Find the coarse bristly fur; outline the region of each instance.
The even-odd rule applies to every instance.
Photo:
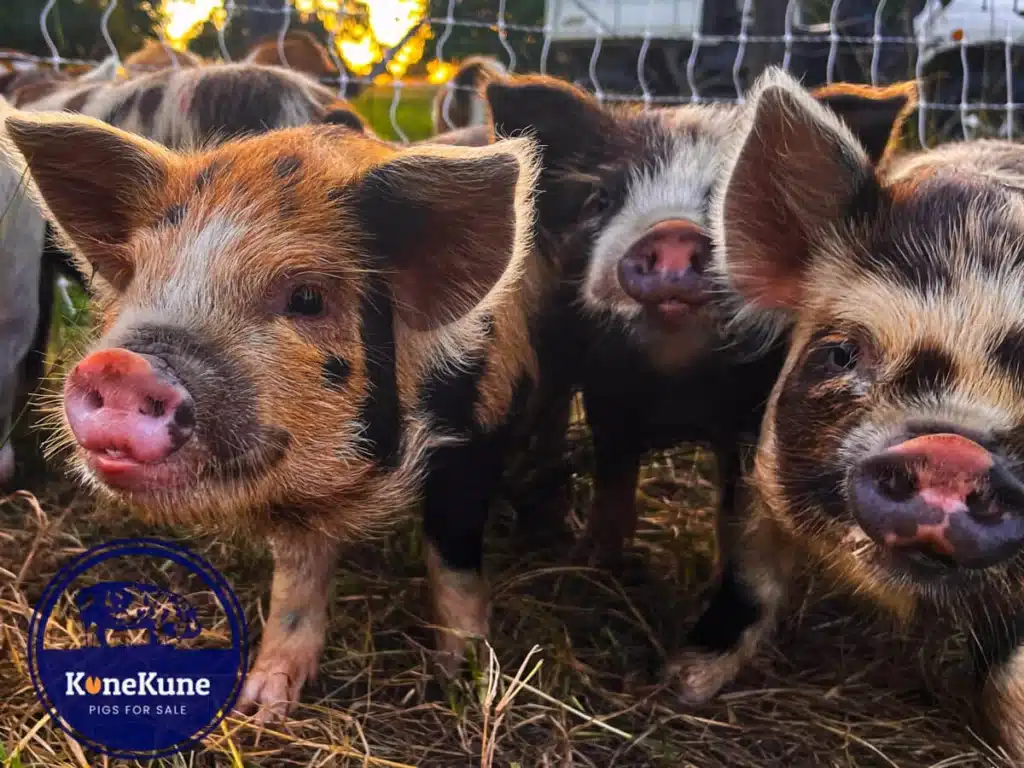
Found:
[[[458,606],[461,596],[442,589],[463,566],[448,523],[461,519],[457,491],[467,480],[457,466],[448,478],[436,462],[479,452],[473,446],[498,439],[537,372],[527,328],[542,285],[532,249],[533,190],[538,170],[535,145],[528,139],[506,140],[481,148],[426,146],[402,149],[338,126],[305,126],[228,142],[207,151],[182,154],[90,118],[22,112],[7,116],[6,133],[25,159],[43,202],[83,270],[91,271],[100,336],[90,351],[119,348],[160,358],[195,400],[195,433],[130,489],[113,486],[90,463],[90,452],[77,445],[61,408],[59,425],[79,476],[152,519],[256,529],[270,534],[276,561],[270,620],[243,702],[252,705],[294,701],[303,682],[313,673],[322,643],[330,568],[341,539],[371,533],[426,495],[429,563],[440,599]],[[311,317],[290,309],[294,296],[317,295],[321,306]],[[446,602],[439,610],[443,618],[462,618]]]
[[[763,76],[749,98],[743,138],[729,156],[727,178],[713,206],[717,273],[735,299],[736,325],[787,341],[786,359],[768,402],[751,482],[756,502],[740,553],[736,581],[714,597],[706,615],[716,616],[727,652],[687,652],[670,665],[689,701],[705,700],[730,681],[774,626],[796,562],[811,562],[851,591],[907,620],[933,612],[961,626],[972,639],[990,724],[1015,759],[1024,759],[1024,679],[1020,678],[1023,556],[1014,553],[987,567],[970,567],[908,555],[868,536],[856,521],[852,479],[859,464],[907,437],[950,432],[972,436],[1015,474],[1024,458],[1024,393],[1018,380],[1024,352],[1021,266],[1024,256],[1024,147],[1001,141],[976,141],[875,161],[836,115],[814,103],[790,76],[776,70]],[[1022,512],[1010,501],[998,525],[1011,524]]]

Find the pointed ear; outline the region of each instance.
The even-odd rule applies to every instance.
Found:
[[[7,134],[22,155],[43,200],[70,246],[90,263],[104,279],[120,290],[131,280],[132,269],[126,244],[135,230],[151,223],[155,215],[150,210],[153,194],[167,178],[173,156],[168,149],[93,119],[59,114],[37,114],[19,113],[6,119]]]
[[[359,114],[346,102],[339,100],[328,107],[321,119],[321,123],[341,126],[363,134],[368,134],[370,132],[365,122]]]
[[[590,140],[599,139],[615,129],[615,121],[600,105],[592,95],[567,83],[546,76],[527,76],[515,78],[510,77],[488,82],[485,91],[496,133],[506,136],[528,131],[533,132],[541,146],[544,166],[571,167],[575,159],[583,157],[592,147]]]
[[[814,89],[811,95],[839,116],[863,146],[872,162],[878,163],[898,145],[903,124],[917,106],[917,84],[911,81],[884,87],[877,87],[847,83],[838,83]]]
[[[522,270],[531,242],[533,219],[533,189],[538,172],[537,149],[530,139],[509,139],[484,147],[418,146],[371,170],[354,188],[353,204],[374,263],[389,274],[397,312],[406,324],[418,330],[438,327],[466,315],[509,282]]]
[[[543,163],[539,186],[545,192],[538,198],[538,217],[541,228],[557,237],[575,231],[579,224],[582,209],[593,192],[593,170],[615,158],[622,129],[613,116],[603,109],[593,96],[565,82],[542,76],[506,77],[488,84],[486,94],[496,135],[528,134],[534,136],[539,144]]]
[[[770,70],[757,82],[748,101],[742,139],[727,169],[726,180],[716,200],[713,221],[716,243],[716,269],[747,304],[748,309],[791,311],[800,305],[814,238],[842,216],[866,184],[874,183],[873,168],[863,148],[837,116],[817,103],[794,79],[779,70]]]

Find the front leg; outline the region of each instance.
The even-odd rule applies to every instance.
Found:
[[[489,614],[489,597],[483,573],[483,540],[488,517],[489,503],[500,483],[504,458],[504,441],[492,436],[476,436],[463,445],[441,447],[431,456],[424,488],[424,528],[427,575],[437,629],[437,649],[440,653],[442,669],[450,675],[456,672],[462,660],[467,639],[474,637],[486,637]]]
[[[723,562],[720,577],[709,604],[687,638],[688,648],[671,659],[665,669],[665,676],[677,681],[681,698],[689,704],[701,704],[716,696],[723,687],[733,681],[746,663],[752,659],[765,639],[773,632],[788,592],[795,560],[792,542],[768,518],[753,518],[743,532],[734,557],[727,557]],[[744,503],[747,496],[746,483],[742,482],[737,488],[737,503]]]
[[[339,542],[319,532],[306,531],[272,536],[271,543],[275,563],[272,583],[270,609],[256,661],[249,674],[238,704],[239,711],[247,712],[258,709],[257,719],[261,722],[284,717],[298,700],[304,683],[315,676],[324,641],[327,624],[327,608],[331,580]]]

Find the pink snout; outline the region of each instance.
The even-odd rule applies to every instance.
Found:
[[[99,350],[87,356],[72,370],[64,385],[65,416],[77,442],[88,454],[90,465],[107,481],[119,486],[118,477],[132,474],[140,465],[155,464],[166,460],[188,441],[195,427],[195,408],[189,392],[181,385],[165,363],[157,358],[118,348]]]
[[[681,219],[663,221],[653,226],[631,246],[619,263],[618,270],[619,281],[625,293],[640,303],[671,314],[685,311],[690,307],[700,306],[709,300],[710,283],[705,274],[711,254],[711,241],[697,225]]]
[[[972,440],[954,433],[933,433],[909,439],[865,460],[855,471],[852,484],[854,513],[862,529],[877,542],[893,549],[910,549],[941,558],[965,567],[988,567],[1013,556],[1024,543],[1024,485],[987,450]]]

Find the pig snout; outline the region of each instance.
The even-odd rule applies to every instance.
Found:
[[[711,254],[711,241],[697,225],[684,220],[667,220],[654,225],[628,249],[618,264],[618,278],[624,292],[639,303],[666,311],[684,312],[690,307],[700,306],[708,301],[711,284],[705,274]]]
[[[106,480],[131,471],[134,466],[161,463],[184,445],[192,434],[195,424],[195,409],[191,396],[161,359],[119,348],[96,351],[83,359],[69,374],[64,387],[65,412],[69,426],[77,442],[90,456],[90,463]]]
[[[964,436],[948,433],[935,433],[907,440],[863,461],[853,472],[852,497],[855,517],[863,530],[878,543],[891,548],[915,550],[944,563],[971,568],[983,568],[998,564],[1017,553],[1024,539],[1024,486],[984,447]]]

